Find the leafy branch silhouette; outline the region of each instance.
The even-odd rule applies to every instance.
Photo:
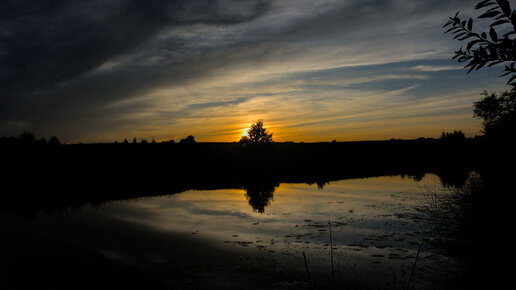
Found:
[[[516,57],[516,40],[510,37],[516,34],[516,10],[512,10],[508,0],[485,0],[476,4],[475,9],[488,9],[477,18],[481,19],[493,19],[488,32],[477,33],[473,31],[473,19],[463,20],[459,17],[459,12],[456,13],[454,17],[450,17],[448,21],[442,28],[450,27],[443,34],[450,33],[454,35],[454,39],[461,41],[469,40],[465,49],[461,48],[455,52],[453,59],[457,59],[459,63],[467,62],[464,68],[468,68],[468,74],[474,70],[478,70],[485,66],[490,67],[497,64],[506,63],[504,72],[500,77],[511,75],[506,84],[516,87],[516,69],[515,65]],[[494,29],[500,25],[511,26],[509,30],[502,34]]]

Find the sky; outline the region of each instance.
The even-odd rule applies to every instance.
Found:
[[[473,104],[484,90],[491,92],[506,90],[503,67],[484,68],[467,75],[462,65],[451,59],[462,43],[444,34],[443,24],[458,11],[465,17],[477,17],[482,12],[472,9],[477,1],[463,0],[213,0],[91,0],[5,0],[0,3],[0,136],[17,135],[24,131],[31,131],[38,137],[58,136],[63,142],[108,142],[137,139],[177,140],[192,134],[197,141],[233,142],[238,140],[252,122],[262,120],[276,141],[306,142],[405,139],[440,136],[443,131],[461,130],[468,136],[480,135],[481,122],[473,117]],[[475,22],[474,29],[484,24]]]

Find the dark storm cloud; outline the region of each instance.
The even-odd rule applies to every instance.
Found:
[[[267,10],[267,1],[234,1],[230,0],[214,1],[164,1],[160,0],[140,1],[136,0],[92,1],[66,1],[16,0],[0,3],[0,81],[1,107],[0,112],[2,119],[19,116],[21,107],[31,107],[30,102],[41,101],[38,95],[47,99],[50,92],[53,97],[42,102],[52,102],[56,85],[63,85],[79,76],[96,68],[107,61],[140,45],[163,28],[199,23],[218,25],[229,25],[251,20]],[[97,79],[94,84],[97,89],[92,89],[89,85],[66,90],[70,98],[82,99],[76,93],[81,92],[88,93],[93,100],[103,87],[110,87],[114,81],[119,85],[130,76],[121,76],[108,76],[105,80]],[[142,82],[150,76],[143,71]],[[166,48],[173,51],[174,47]]]
[[[132,48],[151,36],[158,30],[165,26],[195,23],[231,24],[249,20],[263,12],[266,3],[253,1],[255,5],[247,6],[231,1],[164,1],[160,0],[142,1],[135,0],[119,1],[51,1],[31,0],[19,1],[3,2],[0,7],[1,13],[1,64],[3,77],[0,84],[4,88],[18,90],[21,82],[25,83],[24,89],[28,90],[67,79],[98,66],[110,58]],[[222,5],[235,5],[242,9],[232,9],[228,12]]]

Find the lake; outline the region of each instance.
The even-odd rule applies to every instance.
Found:
[[[79,209],[50,213],[39,213],[36,217],[27,219],[12,213],[5,213],[0,216],[0,224],[4,232],[2,243],[2,281],[11,287],[29,288],[35,285],[49,284],[56,288],[85,288],[96,287],[101,283],[111,287],[168,289],[176,288],[215,289],[307,289],[312,288],[407,289],[433,289],[451,286],[462,271],[461,261],[451,258],[436,242],[446,238],[434,230],[436,221],[426,210],[435,196],[451,194],[436,175],[426,174],[422,179],[405,176],[387,176],[336,181],[325,184],[258,184],[246,189],[188,191],[171,195],[108,202],[97,206],[88,205]]]

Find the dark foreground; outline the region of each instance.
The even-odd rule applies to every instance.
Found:
[[[473,231],[471,278],[462,284],[466,289],[472,283],[488,281],[488,285],[492,284],[486,265],[493,261],[484,246],[496,232],[490,227],[494,220],[503,222],[506,217],[503,204],[496,204],[492,201],[506,198],[513,169],[501,169],[507,164],[511,164],[514,156],[503,154],[512,151],[502,147],[493,147],[481,140],[465,140],[456,142],[423,139],[404,141],[300,144],[276,143],[265,146],[208,143],[186,144],[115,144],[1,147],[1,155],[6,172],[2,177],[2,200],[0,214],[9,222],[3,226],[1,273],[4,289],[32,289],[49,286],[55,289],[88,289],[102,287],[121,289],[145,288],[150,289],[237,289],[310,288],[301,265],[281,268],[272,257],[265,259],[245,252],[239,253],[220,248],[207,241],[153,231],[148,228],[130,228],[122,222],[98,217],[97,223],[85,222],[79,215],[66,221],[47,219],[35,224],[28,222],[40,212],[59,212],[72,208],[79,209],[88,204],[100,204],[113,200],[172,194],[194,189],[238,188],[259,195],[281,182],[317,183],[320,187],[331,181],[348,178],[390,175],[408,175],[416,178],[430,172],[437,174],[445,185],[458,186],[464,183],[471,171],[482,173],[487,193],[476,198],[472,221]],[[124,247],[143,254],[129,258],[112,255]],[[357,289],[393,288],[379,285],[368,285],[365,280],[363,285],[347,285]],[[108,238],[113,229],[123,238],[116,243]],[[58,237],[50,235],[56,229],[65,234]],[[318,286],[323,289],[330,285],[323,281]],[[100,254],[98,248],[114,250]],[[89,238],[75,242],[84,235]]]
[[[139,227],[113,219],[102,217],[73,215],[67,220],[50,217],[43,218],[36,223],[22,220],[15,216],[2,219],[3,236],[1,244],[2,248],[1,279],[2,289],[194,289],[263,289],[282,288],[282,282],[295,283],[304,283],[307,279],[301,280],[303,272],[297,273],[288,269],[282,269],[272,260],[267,260],[252,253],[230,251],[219,247],[214,243],[207,240],[195,239],[186,235],[160,232],[144,226]],[[116,253],[131,253],[130,257]],[[14,229],[12,224],[19,224]]]

